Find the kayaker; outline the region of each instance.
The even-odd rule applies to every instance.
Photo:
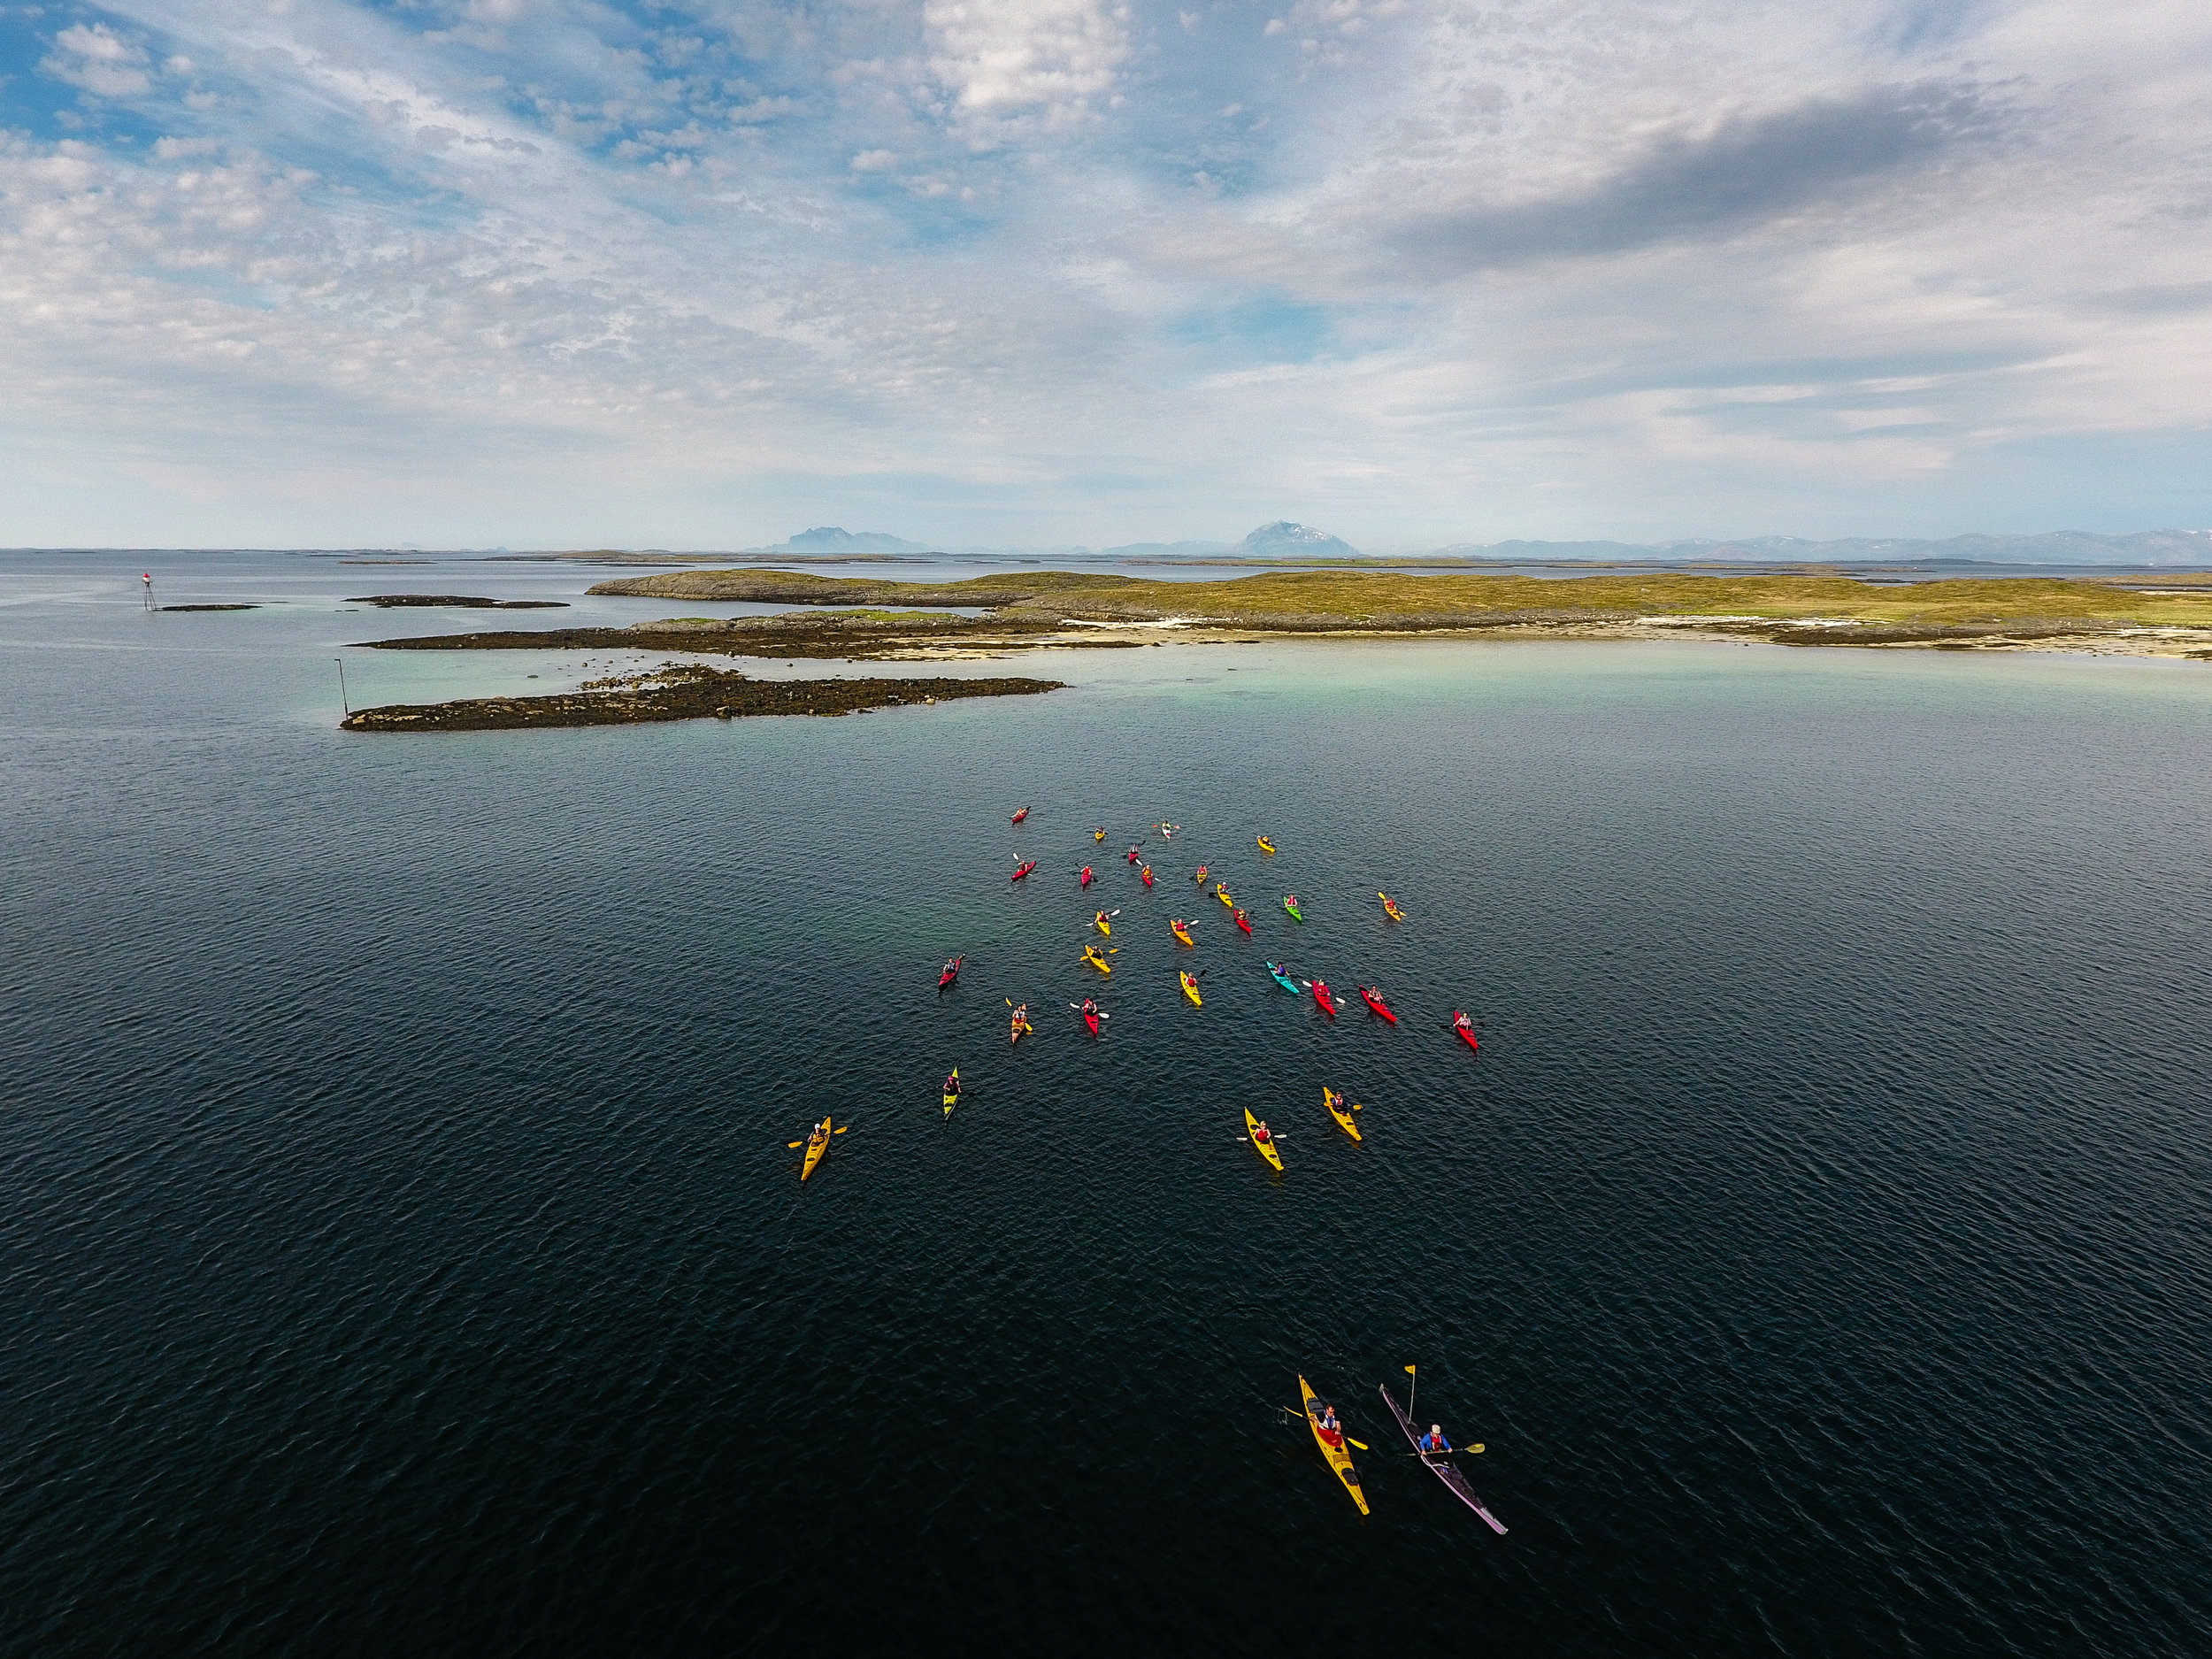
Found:
[[[1463,1031],[1471,1030],[1472,1022],[1470,1018],[1463,1012],[1456,1014],[1453,1022],[1455,1028]]]
[[[1420,1450],[1429,1454],[1448,1453],[1452,1450],[1439,1425],[1432,1424],[1428,1433],[1421,1438],[1417,1443]]]
[[[943,1086],[942,1094],[949,1098],[956,1099],[962,1092],[956,1069],[948,1076]]]
[[[1253,1137],[1256,1141],[1264,1144],[1271,1141],[1271,1135],[1265,1120],[1259,1120],[1253,1133]]]
[[[1340,1436],[1342,1432],[1340,1424],[1332,1404],[1323,1403],[1317,1424],[1325,1435]]]

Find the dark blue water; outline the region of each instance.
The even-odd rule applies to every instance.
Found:
[[[811,719],[406,740],[336,733],[332,655],[396,619],[338,614],[349,571],[259,613],[146,618],[108,574],[19,561],[0,573],[0,1163],[2,1648],[36,1654],[1491,1650],[1505,1653],[2168,1655],[2208,1651],[2212,1258],[2206,918],[2212,913],[2212,670],[2203,665],[1665,645],[1176,647],[1037,659],[1079,685],[1048,698]],[[1420,1417],[1488,1448],[1468,1471],[1510,1533],[1495,1538],[1407,1457],[1374,1390],[1419,1363]],[[359,695],[555,677],[573,662],[353,657]],[[1374,1513],[1358,1517],[1286,1405],[1301,1371],[1346,1409]],[[1282,956],[1340,985],[1379,979],[1407,1018],[1399,1027],[1285,996],[1260,964]],[[1102,1042],[1064,1005],[1098,984],[1076,959],[1095,904],[1120,905]],[[1183,824],[1148,895],[1115,853],[1163,817]],[[826,1110],[853,1125],[803,1190],[787,1143]],[[1250,942],[1189,881],[1204,858],[1252,905]],[[1236,1138],[1248,1103],[1285,1132],[1281,1178]],[[1356,1146],[1320,1110],[1324,1080],[1367,1104]],[[1029,999],[1039,1031],[1009,1053],[1004,996]],[[1487,1022],[1479,1058],[1442,1028],[1455,1005]],[[1179,997],[1179,954],[1206,968],[1202,1009]],[[935,1085],[957,1061],[970,1093],[948,1122]]]

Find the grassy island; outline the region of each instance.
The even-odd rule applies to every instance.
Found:
[[[1336,568],[1193,582],[1065,572],[1024,572],[937,583],[825,576],[768,568],[671,572],[607,581],[590,588],[592,595],[829,606],[902,607],[907,611],[841,612],[816,625],[818,641],[872,644],[879,653],[955,643],[989,648],[1067,642],[1071,628],[1179,628],[1204,635],[1482,631],[1587,637],[1731,635],[1787,644],[1969,649],[2107,649],[2193,657],[2212,652],[2212,590],[2181,579],[2182,591],[2143,591],[2112,581],[2028,578],[1877,584],[1836,574],[1606,575],[1555,580],[1485,573],[1418,575]],[[697,624],[695,650],[716,631],[738,652],[807,623],[787,617]],[[978,618],[915,617],[915,610],[983,609]]]
[[[664,599],[740,599],[806,606],[979,606],[991,610],[990,628],[1060,624],[1181,624],[1272,633],[1425,633],[1449,628],[1617,628],[1624,624],[1697,626],[1786,642],[1841,646],[2044,641],[2154,627],[2207,634],[2192,646],[2212,649],[2212,592],[2146,593],[2107,581],[2070,581],[2046,576],[1879,585],[1842,575],[1596,575],[1555,580],[1514,575],[1406,575],[1385,571],[1277,571],[1219,581],[1173,581],[1055,571],[971,578],[965,581],[900,581],[749,568],[744,571],[686,571],[601,582],[592,592]]]

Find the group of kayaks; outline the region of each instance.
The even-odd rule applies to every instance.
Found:
[[[1298,1388],[1302,1413],[1325,1462],[1363,1515],[1371,1513],[1364,1488],[1348,1448],[1371,1449],[1349,1436],[1333,1407],[1299,1375]],[[1420,1462],[1496,1533],[1502,1536],[1509,1530],[1486,1508],[1453,1461],[1463,1448],[1453,1448],[1437,1425],[1425,1436],[1418,1431],[1407,1409],[1401,1408],[1386,1384],[1379,1390]],[[1486,1448],[1479,1442],[1463,1448],[1468,1455],[1480,1455]],[[1409,1365],[1404,1369],[1417,1379],[1417,1367]]]
[[[1310,995],[1317,1007],[1332,1020],[1345,1004],[1322,979],[1302,979],[1283,964],[1269,960],[1265,969],[1285,992]],[[1249,915],[1208,864],[1198,864],[1193,879],[1203,891],[1211,879],[1210,895],[1229,912],[1230,923],[1248,937],[1255,933]],[[1364,1110],[1360,1103],[1347,1105],[1343,1094],[1324,1084],[1324,1103],[1331,1118],[1356,1141],[1363,1138],[1354,1114]],[[1247,1139],[1275,1171],[1283,1170],[1280,1153],[1266,1124],[1247,1110]],[[1356,984],[1355,990],[1371,1015],[1394,1026],[1401,1019],[1379,987]],[[1120,946],[1086,942],[1079,960],[1105,976],[1112,975]],[[834,1130],[825,1121],[807,1141],[801,1180],[813,1173]],[[1092,1038],[1098,1038],[1109,1014],[1087,995],[1080,1003],[1071,1003]],[[1010,1046],[1035,1030],[1026,1002],[1017,1006],[1010,997]],[[1194,1007],[1203,1007],[1202,972],[1178,968],[1180,994]],[[1197,921],[1178,917],[1168,921],[1171,936],[1183,949],[1197,949]],[[1125,863],[1138,869],[1146,887],[1153,886],[1154,874],[1141,839],[1126,849]],[[1451,1029],[1474,1052],[1481,1047],[1470,1016],[1455,1009]],[[949,1118],[962,1096],[957,1067],[944,1079],[941,1112]],[[936,985],[941,993],[956,987],[966,957],[963,953],[944,963]],[[1119,908],[1095,910],[1091,923],[1101,940],[1111,939]],[[1377,893],[1386,918],[1395,924],[1407,920],[1405,912],[1387,893]],[[1294,893],[1282,899],[1284,911],[1298,925],[1304,925],[1303,904]],[[1037,870],[1038,859],[1018,861],[1010,880],[1019,883]],[[1079,889],[1087,891],[1097,879],[1094,866],[1085,864],[1076,873]],[[1164,822],[1149,826],[1164,841],[1171,840],[1182,826]],[[1010,825],[1019,826],[1032,816],[1033,807],[1024,804],[1011,815]],[[1277,846],[1268,835],[1259,835],[1255,843],[1263,855],[1276,855]],[[1102,826],[1091,831],[1094,844],[1103,842],[1108,833]]]

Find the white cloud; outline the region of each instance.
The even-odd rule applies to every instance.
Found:
[[[926,0],[923,14],[932,45],[931,71],[951,95],[956,114],[975,131],[1001,131],[1010,118],[1036,117],[1047,128],[1069,127],[1091,114],[1094,104],[1110,93],[1131,53],[1129,7],[1105,0]],[[977,117],[997,119],[989,127],[974,121]]]
[[[152,83],[146,68],[148,56],[143,49],[119,37],[104,24],[79,25],[64,27],[55,37],[56,52],[42,61],[41,67],[47,73],[104,97],[134,96],[149,91]]]

